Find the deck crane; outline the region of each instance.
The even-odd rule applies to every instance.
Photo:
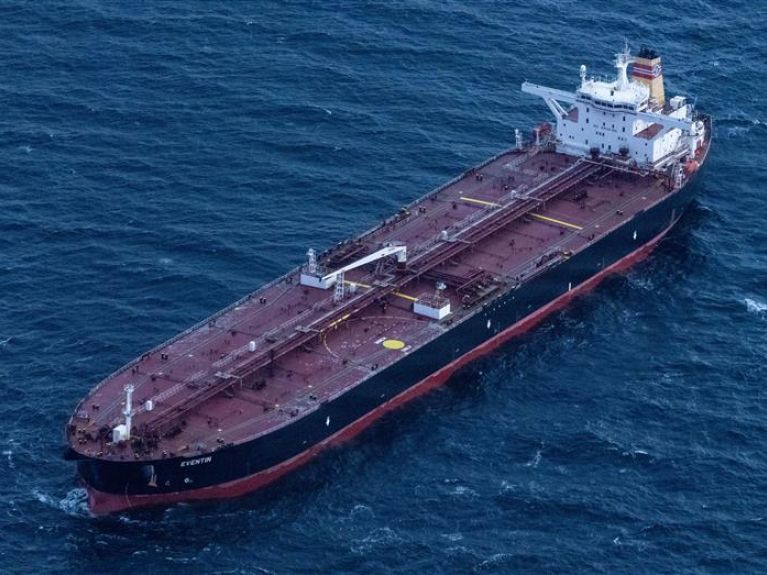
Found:
[[[343,277],[344,273],[373,262],[378,261],[391,256],[396,256],[398,264],[407,262],[407,250],[406,245],[396,242],[391,242],[375,252],[357,260],[332,272],[327,273],[323,273],[319,267],[316,260],[316,252],[312,249],[307,251],[308,261],[301,271],[300,281],[301,285],[323,289],[328,289],[334,286],[339,280],[343,281]]]

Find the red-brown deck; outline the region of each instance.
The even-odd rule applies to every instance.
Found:
[[[549,152],[508,151],[413,204],[356,241],[346,242],[322,258],[333,269],[378,249],[386,241],[404,242],[408,249],[407,269],[397,269],[393,262],[384,267],[373,265],[346,273],[345,280],[356,291],[339,304],[333,304],[333,292],[301,286],[296,269],[207,321],[158,347],[103,381],[79,406],[67,429],[71,446],[84,455],[116,460],[155,459],[163,453],[194,456],[212,451],[223,444],[238,443],[266,433],[311,410],[436,337],[446,329],[445,322],[460,321],[487,287],[524,281],[551,259],[569,257],[669,194],[666,178],[626,173],[625,169]],[[111,443],[111,428],[122,422],[123,387],[128,383],[135,385],[133,424],[139,435],[156,439],[139,445]],[[437,280],[448,284],[443,295],[451,299],[452,317],[439,323],[412,312],[412,299],[433,293]],[[383,340],[400,340],[406,345],[400,351],[382,346]],[[156,406],[148,413],[142,405],[151,398]],[[256,352],[247,349],[250,341],[256,341]],[[449,240],[439,239],[442,230],[447,230]]]

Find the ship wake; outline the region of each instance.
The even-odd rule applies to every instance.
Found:
[[[91,517],[87,504],[87,493],[85,489],[81,488],[73,488],[61,499],[42,492],[36,489],[32,493],[35,499],[47,506],[62,511],[69,516],[78,517]]]

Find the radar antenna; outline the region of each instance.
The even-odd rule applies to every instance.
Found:
[[[634,62],[634,58],[630,56],[630,54],[627,41],[626,41],[623,52],[616,54],[615,65],[617,69],[617,81],[616,85],[617,89],[622,90],[628,88],[628,80],[627,71],[628,65]]]

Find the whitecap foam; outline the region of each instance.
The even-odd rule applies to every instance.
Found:
[[[87,493],[85,489],[81,488],[73,488],[61,500],[38,490],[33,490],[32,495],[40,502],[48,506],[62,511],[68,515],[72,516],[83,517],[90,516],[87,505]]]
[[[477,492],[469,487],[458,485],[453,488],[450,492],[451,495],[456,496],[468,496],[472,497],[477,495]]]
[[[745,298],[744,301],[747,311],[762,316],[766,315],[767,309],[767,303],[762,302],[754,299],[749,298]]]
[[[750,134],[754,128],[759,129],[766,123],[757,118],[747,118],[749,119],[738,120],[734,120],[735,125],[727,125],[725,128],[725,135],[729,138]]]
[[[513,554],[509,553],[497,553],[492,555],[488,558],[482,561],[477,567],[479,569],[485,569],[491,567],[496,567],[501,565],[505,562],[510,560],[513,558]]]
[[[750,131],[750,126],[731,126],[726,128],[725,133],[727,138],[737,137],[746,134]]]
[[[367,505],[361,504],[356,504],[351,511],[350,517],[355,518],[365,518],[369,519],[374,517],[375,515],[371,507]]]
[[[391,528],[387,526],[386,527],[378,528],[374,530],[362,539],[356,539],[352,541],[351,550],[357,554],[366,554],[373,550],[375,547],[393,545],[400,543],[403,539]]]
[[[535,454],[533,458],[528,462],[524,466],[529,467],[537,468],[541,460],[541,451],[542,450],[538,449]]]

